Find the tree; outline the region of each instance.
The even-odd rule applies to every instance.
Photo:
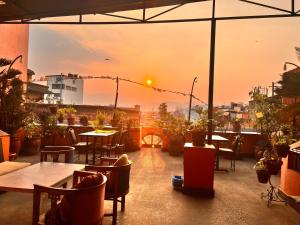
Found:
[[[281,76],[281,80],[278,82],[281,86],[276,88],[275,91],[279,96],[284,97],[300,97],[300,72],[294,72],[290,71],[285,73]]]
[[[0,58],[0,67],[6,67],[0,71],[0,129],[5,131],[13,135],[14,135],[19,128],[23,125],[23,121],[27,114],[23,104],[24,101],[23,96],[23,82],[17,77],[21,74],[19,70],[14,70],[11,66],[13,62],[10,59]]]

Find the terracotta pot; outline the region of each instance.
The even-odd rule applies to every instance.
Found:
[[[205,141],[206,133],[203,131],[192,131],[192,142],[194,146],[203,146],[205,145]]]
[[[270,177],[270,175],[267,170],[256,170],[257,176],[259,182],[262,183],[266,184],[268,181]]]
[[[41,137],[35,137],[31,138],[27,138],[24,140],[24,144],[22,150],[22,154],[27,155],[34,155],[38,153],[39,153],[41,144]]]
[[[287,157],[288,154],[290,149],[290,146],[286,144],[287,145],[275,145],[275,148],[279,157],[283,157],[283,158]]]
[[[16,153],[17,157],[18,156],[21,149],[21,141],[20,137],[12,135],[10,141],[10,152],[12,153]]]
[[[68,125],[74,125],[75,123],[75,118],[73,117],[69,117],[67,118],[68,122]]]

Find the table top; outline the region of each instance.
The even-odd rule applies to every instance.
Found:
[[[187,142],[184,144],[184,148],[204,148],[211,149],[215,149],[214,145],[211,145],[205,144],[205,146],[194,146],[192,142]]]
[[[85,166],[84,164],[73,164],[63,163],[45,162],[41,162],[10,173],[0,176],[0,190],[6,191],[25,192],[32,193],[34,188],[33,184],[36,184],[49,187],[53,186],[57,186],[62,184],[73,175],[74,170],[83,170]]]
[[[218,135],[212,135],[212,141],[228,141],[228,139]],[[207,140],[207,135],[206,138]]]
[[[79,136],[83,136],[98,137],[105,137],[113,135],[119,131],[111,130],[106,131],[100,132],[92,131],[81,133],[80,132]]]

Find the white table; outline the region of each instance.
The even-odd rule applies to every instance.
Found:
[[[57,163],[51,162],[41,162],[10,173],[0,176],[0,190],[5,191],[23,192],[28,193],[33,193],[34,187],[33,185],[36,184],[49,187],[59,186],[65,183],[73,174],[74,170],[83,170],[86,165],[80,164]]]

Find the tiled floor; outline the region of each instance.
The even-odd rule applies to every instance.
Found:
[[[182,164],[182,157],[170,157],[168,153],[164,153],[157,149],[152,149],[148,148],[137,152],[129,153],[129,157],[133,162],[131,174],[131,188],[126,200],[126,209],[124,213],[119,212],[118,217],[118,224],[127,225],[220,225],[300,225],[300,215],[288,206],[281,203],[277,203],[268,208],[265,201],[260,199],[260,192],[266,191],[267,185],[259,184],[256,179],[255,171],[252,169],[254,161],[250,159],[245,159],[237,162],[236,172],[231,171],[227,173],[221,172],[215,172],[215,198],[211,199],[201,198],[197,198],[185,195],[180,192],[173,190],[171,184],[171,177],[174,175],[182,175],[183,171]],[[32,194],[12,193],[5,193],[0,195],[0,225],[31,225],[32,199]],[[19,157],[19,160],[24,160],[34,162],[38,162],[38,156],[33,157]],[[221,167],[229,167],[230,162],[223,159],[221,162]],[[111,218],[107,217],[102,224],[107,225],[111,224]],[[278,184],[279,176],[272,178],[274,183]],[[106,202],[106,207],[108,211],[111,206],[110,202]]]

